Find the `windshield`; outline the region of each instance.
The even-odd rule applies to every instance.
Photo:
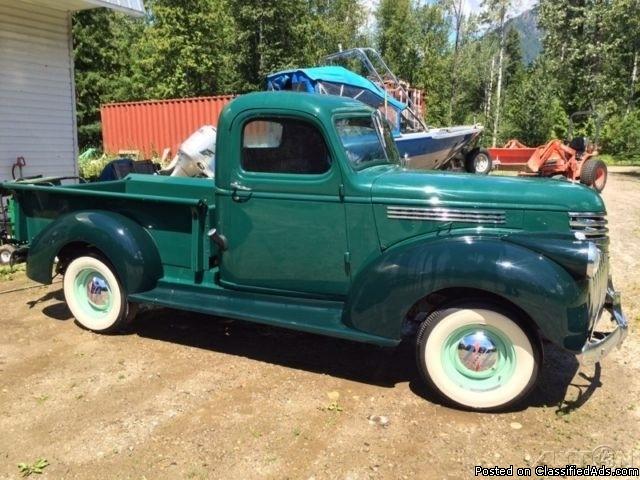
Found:
[[[345,118],[336,120],[336,128],[350,163],[355,170],[361,170],[368,167],[383,164],[399,164],[399,156],[387,121],[383,119],[381,113],[377,112],[369,116]]]

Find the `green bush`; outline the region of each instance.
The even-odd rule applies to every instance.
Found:
[[[611,155],[617,159],[629,163],[640,163],[640,110],[637,109],[625,115],[611,115],[604,126],[602,133],[602,149],[603,153]]]
[[[87,180],[96,180],[106,165],[111,161],[120,157],[116,156],[103,154],[99,149],[89,148],[82,153],[78,158],[78,166],[79,176]]]

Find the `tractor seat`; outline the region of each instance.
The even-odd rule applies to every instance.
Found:
[[[569,147],[576,151],[579,154],[585,153],[588,147],[589,141],[587,137],[574,137],[570,142]]]

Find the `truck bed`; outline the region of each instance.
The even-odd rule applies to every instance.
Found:
[[[19,241],[28,243],[59,216],[83,210],[105,210],[127,216],[143,226],[160,248],[166,278],[191,281],[206,268],[211,251],[205,233],[210,226],[215,224],[215,184],[213,179],[184,178],[148,175],[132,174],[121,180],[61,186],[48,182],[7,182],[0,184],[2,194],[12,193],[17,204],[15,230],[15,235]]]

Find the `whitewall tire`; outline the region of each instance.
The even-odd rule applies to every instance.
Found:
[[[524,398],[534,385],[540,366],[542,354],[539,340],[524,327],[511,312],[484,305],[473,305],[469,304],[437,310],[427,317],[420,327],[417,339],[417,363],[422,376],[428,386],[447,401],[457,406],[473,410],[500,410],[511,406]]]
[[[101,257],[90,255],[79,257],[70,262],[65,271],[63,285],[64,295],[69,309],[80,325],[95,332],[110,333],[122,329],[133,318],[135,306],[130,307],[126,299],[126,295],[112,267]]]

